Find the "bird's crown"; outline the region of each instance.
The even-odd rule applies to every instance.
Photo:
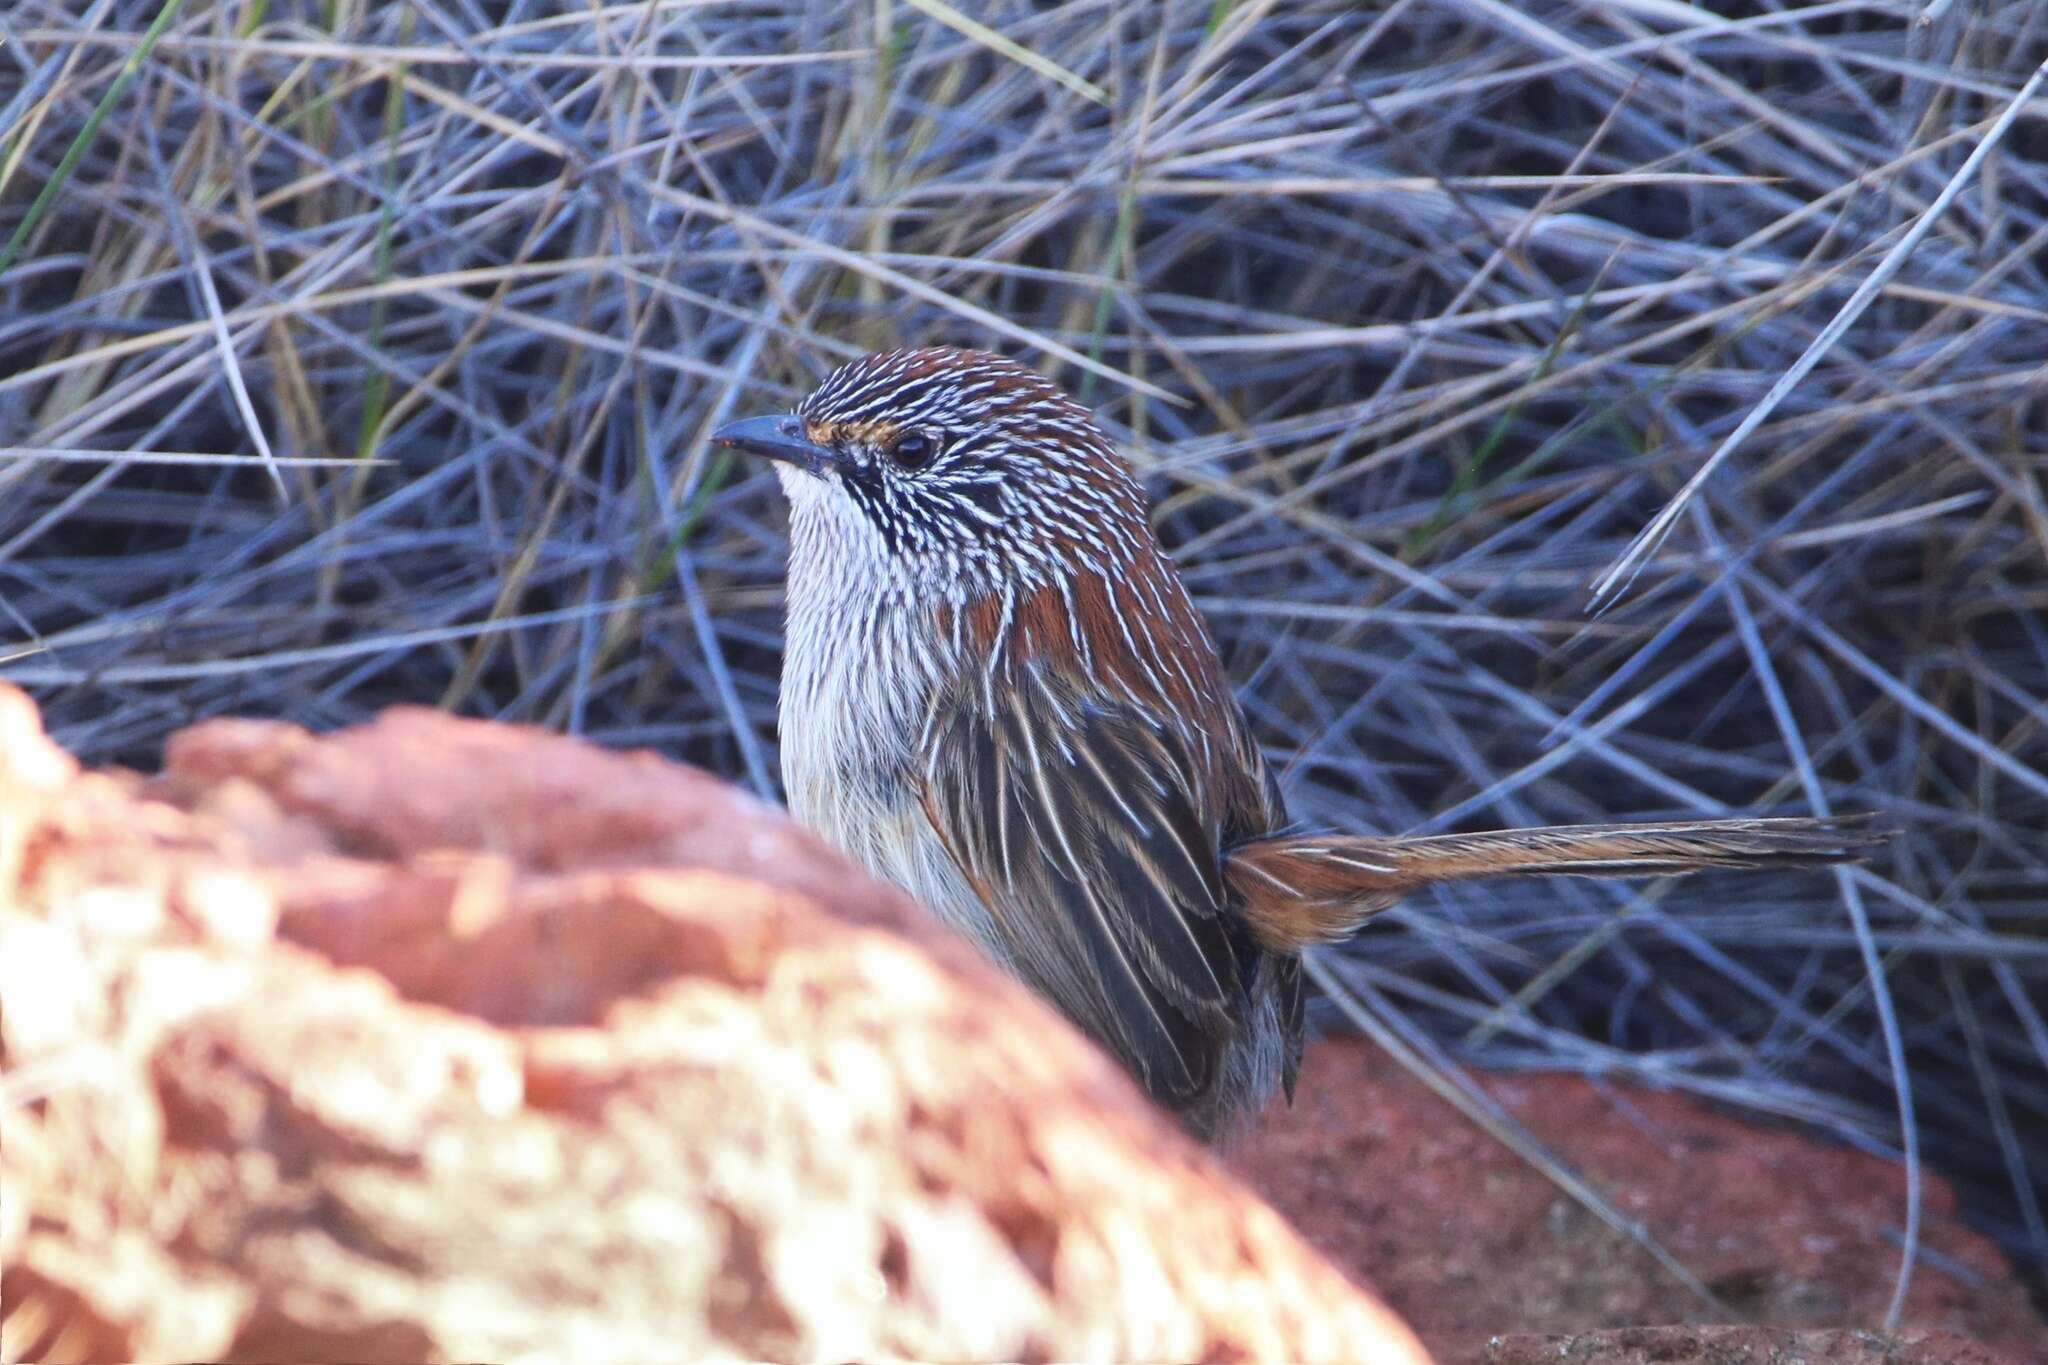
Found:
[[[785,463],[784,485],[799,504],[833,512],[836,531],[913,570],[925,586],[953,590],[985,583],[992,574],[1041,581],[1054,572],[1093,568],[1103,572],[1150,544],[1142,494],[1093,417],[1055,384],[1024,365],[993,353],[944,346],[873,353],[834,370],[787,418],[756,418],[721,430],[718,438]]]

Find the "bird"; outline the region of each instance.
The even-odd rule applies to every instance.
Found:
[[[749,417],[716,428],[713,443],[770,460],[791,509],[778,741],[790,814],[872,873],[908,892],[1096,1041],[1197,1140],[1227,1144],[1282,1090],[1291,1103],[1304,1047],[1303,952],[1344,939],[1411,892],[1442,883],[1512,875],[1632,877],[1858,860],[1875,837],[1862,818],[1727,818],[1396,837],[1315,832],[1293,822],[1209,632],[1152,527],[1142,487],[1091,412],[1030,366],[991,352],[935,346],[872,353],[835,369],[789,413]]]

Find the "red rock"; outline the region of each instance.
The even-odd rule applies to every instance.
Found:
[[[1877,1333],[1845,1329],[1817,1330],[1731,1326],[1714,1327],[1672,1326],[1657,1328],[1630,1328],[1570,1335],[1520,1335],[1498,1338],[1488,1344],[1485,1365],[1697,1365],[1998,1365],[2010,1358],[1948,1333]]]
[[[1785,1130],[1758,1127],[1680,1094],[1543,1074],[1480,1079],[1505,1109],[1711,1288],[1724,1305],[1719,1311],[1690,1292],[1629,1237],[1609,1227],[1461,1116],[1377,1048],[1358,1039],[1328,1039],[1310,1047],[1293,1111],[1275,1109],[1233,1164],[1325,1254],[1379,1291],[1445,1362],[1486,1358],[1488,1338],[1503,1333],[1594,1333],[1585,1337],[1543,1339],[1560,1348],[1613,1350],[1597,1329],[1643,1324],[1766,1323],[1785,1328],[1877,1328],[1886,1313],[1900,1252],[1886,1233],[1904,1220],[1904,1175],[1895,1164]],[[1941,1332],[1980,1343],[1978,1359],[2048,1360],[2048,1331],[1995,1247],[1960,1223],[1949,1187],[1931,1175],[1924,1178],[1922,1245],[1946,1262],[1918,1264],[1903,1316],[1908,1335]],[[1672,1361],[1790,1361],[1798,1355],[1745,1354],[1672,1354]],[[1663,1355],[1566,1354],[1545,1360],[1667,1359]],[[1504,1361],[1538,1359],[1520,1340]]]
[[[861,876],[775,813],[699,773],[542,734],[407,711],[327,739],[276,724],[212,723],[178,737],[156,782],[79,772],[43,740],[24,701],[0,686],[0,1045],[10,1109],[0,1159],[4,1358],[572,1359],[816,1358],[1421,1360],[1407,1331],[1145,1103],[1111,1063],[899,895]]]
[[[0,1206],[0,1357],[309,1359],[798,1357],[1418,1359],[1401,1326],[1142,1102],[1113,1066],[906,900],[856,873],[771,810],[701,773],[529,731],[406,711],[325,739],[277,724],[217,721],[176,738],[161,779],[85,773],[44,739],[24,698],[0,686],[0,1051],[8,1105]],[[1715,1312],[1363,1043],[1314,1046],[1294,1113],[1277,1112],[1236,1163],[1325,1255],[1385,1293],[1447,1360],[2034,1360],[2043,1329],[1994,1252],[1956,1223],[1946,1189],[1930,1181],[1925,1242],[1968,1278],[1923,1263],[1898,1337],[1840,1330],[1879,1321],[1895,1264],[1901,1176],[1887,1163],[1743,1123],[1679,1096],[1627,1091],[1627,1106],[1569,1076],[1487,1080],[1505,1105],[1760,1328],[1627,1327],[1712,1321]]]

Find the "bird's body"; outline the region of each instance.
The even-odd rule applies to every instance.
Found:
[[[1035,564],[1014,550],[975,557],[949,546],[906,573],[907,525],[891,533],[832,485],[788,463],[777,468],[792,509],[785,658],[780,703],[783,779],[792,814],[828,841],[930,907],[1115,1052],[1200,1132],[1220,1129],[1236,1095],[1269,1093],[1293,1067],[1300,1039],[1298,970],[1223,918],[1217,833],[1267,834],[1285,821],[1201,623],[1143,517],[1141,493],[1103,444],[1096,515],[1060,537],[1089,571],[1081,582],[1050,554]],[[1176,926],[1191,914],[1176,903],[1157,926],[1130,925],[1099,829],[1069,829],[1047,812],[1108,807],[1143,845],[1142,823],[1169,837],[1169,819],[1124,818],[1162,793],[1110,792],[1091,765],[1129,766],[1118,739],[1088,736],[1085,721],[1123,720],[1162,733],[1195,714],[1220,727],[1229,751],[1169,763],[1176,797],[1192,782],[1203,814],[1179,875],[1214,926],[1210,939],[1240,938],[1219,953]],[[1057,421],[1062,440],[1087,439],[1087,415],[1039,377],[987,356],[1004,394]],[[1006,787],[1030,798],[1029,809],[978,817],[964,808]],[[1199,646],[1193,671],[1146,624],[1166,621]],[[1147,965],[1163,930],[1178,937],[1182,961]],[[997,505],[993,514],[1037,536],[1025,512]],[[1139,623],[1138,631],[1100,627],[1113,619]],[[1061,715],[1073,722],[1044,727],[1038,715]],[[1128,1016],[1148,992],[1165,998]]]
[[[992,354],[935,348],[870,356],[836,371],[791,418],[758,418],[721,430],[720,440],[773,457],[792,508],[788,627],[780,712],[784,781],[793,814],[830,842],[936,911],[1108,1049],[1196,1135],[1215,1138],[1294,1078],[1302,1035],[1299,950],[1341,937],[1419,884],[1506,872],[1624,875],[1850,857],[1855,838],[1829,822],[1748,820],[1392,840],[1291,834],[1281,796],[1252,740],[1210,636],[1150,528],[1141,491],[1087,412],[1035,372]]]

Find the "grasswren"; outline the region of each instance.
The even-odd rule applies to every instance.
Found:
[[[872,355],[836,370],[791,415],[748,418],[720,429],[716,441],[772,459],[792,507],[786,656],[779,708],[784,777],[792,813],[833,844],[936,911],[1116,1056],[1156,1101],[1203,1139],[1218,1137],[1295,1078],[1302,1042],[1301,950],[1341,938],[1418,886],[1510,874],[1630,876],[1845,861],[1869,841],[1857,821],[1790,818],[1557,827],[1410,839],[1316,834],[1297,831],[1235,699],[1212,639],[1150,527],[1142,491],[1088,412],[1035,371],[991,353],[929,347]]]

